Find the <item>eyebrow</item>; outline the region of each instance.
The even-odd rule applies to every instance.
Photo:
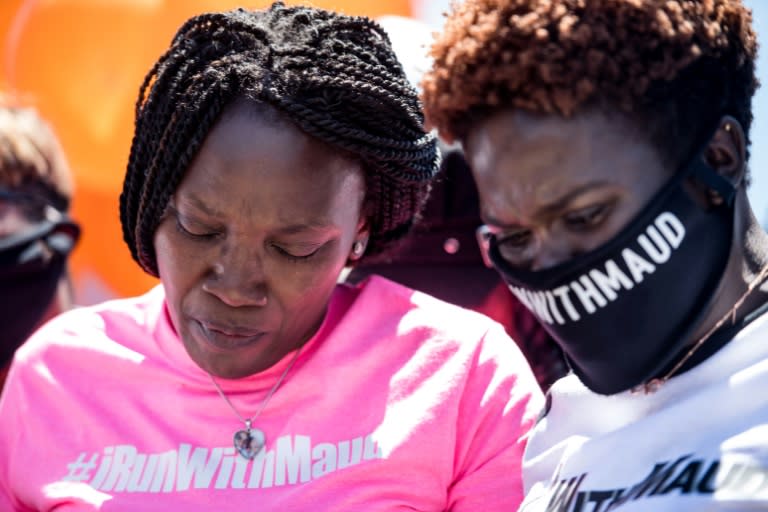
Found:
[[[601,188],[615,186],[615,184],[607,181],[595,181],[583,184],[577,187],[563,196],[539,208],[535,215],[538,216],[544,213],[549,213],[562,210],[572,201],[577,197],[587,192],[597,188]],[[499,227],[517,227],[517,225],[504,222],[483,211],[481,217],[484,223]]]
[[[336,225],[320,220],[315,220],[308,222],[291,224],[277,228],[275,232],[285,235],[290,235],[304,233],[310,231],[321,231],[325,232],[332,229],[336,229]],[[207,215],[216,219],[221,219],[225,215],[216,209],[208,206],[199,198],[191,194],[179,199],[183,202],[187,202]]]
[[[193,207],[199,210],[203,213],[211,217],[218,218],[223,217],[223,214],[214,208],[210,207],[202,200],[193,194],[189,194],[182,197],[176,197],[177,201],[186,202],[190,203]]]
[[[333,229],[337,229],[335,225],[326,223],[319,221],[293,224],[277,228],[275,231],[281,234],[286,235],[297,234],[312,231],[321,231],[325,232]]]

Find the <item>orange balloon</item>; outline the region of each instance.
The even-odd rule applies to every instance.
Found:
[[[83,238],[72,259],[72,268],[80,303],[90,303],[112,296],[134,295],[147,289],[157,281],[142,272],[132,259],[122,237],[118,211],[118,202],[132,137],[134,108],[139,86],[149,68],[167,47],[179,26],[192,15],[207,11],[230,9],[243,4],[235,0],[3,0],[0,4],[0,30],[7,35],[3,45],[3,84],[32,102],[56,129],[74,172],[77,187],[73,204],[73,214],[83,225]],[[411,15],[410,0],[313,0],[313,5],[356,15],[380,16],[386,14]],[[265,7],[271,2],[258,0],[254,7]]]

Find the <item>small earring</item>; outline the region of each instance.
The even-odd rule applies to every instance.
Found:
[[[359,258],[363,253],[365,249],[365,246],[362,241],[358,240],[359,241],[355,241],[352,247],[352,254],[357,258]]]
[[[726,123],[724,127],[725,131],[730,132],[732,129],[732,125],[730,123]]]

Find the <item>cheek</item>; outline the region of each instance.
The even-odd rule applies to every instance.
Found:
[[[171,239],[170,230],[167,226],[166,221],[159,226],[154,238],[154,246],[159,275],[161,280],[166,285],[170,284],[174,281],[173,277],[175,272],[179,267],[178,262],[179,256]]]
[[[198,252],[191,257],[192,252],[181,247],[176,238],[174,228],[169,226],[165,221],[158,229],[154,238],[155,250],[159,276],[166,292],[167,301],[172,310],[180,309],[182,300],[184,295],[194,283],[195,277],[199,272],[205,258]]]
[[[173,250],[173,245],[169,240],[161,224],[156,233],[154,239],[154,247],[155,251],[159,277],[164,289],[167,307],[171,322],[177,333],[181,334],[180,329],[181,329],[180,320],[181,312],[178,289],[175,285],[177,281],[175,270],[179,267],[174,263],[175,259],[175,254]]]
[[[329,297],[336,285],[346,259],[339,254],[333,256],[313,264],[295,263],[288,263],[274,269],[271,274],[275,277],[270,284],[271,291],[278,296],[285,311],[298,312],[309,312],[316,309],[324,308]]]

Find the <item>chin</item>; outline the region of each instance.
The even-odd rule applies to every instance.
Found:
[[[228,353],[212,353],[195,345],[191,351],[187,348],[189,355],[200,368],[215,377],[226,379],[238,379],[245,378],[268,369],[279,360],[266,357],[261,350],[249,350],[245,349],[235,350]]]
[[[252,368],[240,368],[228,366],[213,368],[206,371],[215,377],[223,379],[235,380],[248,377],[259,372],[260,371]]]
[[[188,348],[188,352],[193,361],[204,371],[215,377],[225,379],[237,379],[244,378],[259,372],[259,368],[254,366],[254,359],[243,354],[235,355],[229,354],[225,355],[219,354],[215,355],[204,353],[198,350],[190,351]]]

